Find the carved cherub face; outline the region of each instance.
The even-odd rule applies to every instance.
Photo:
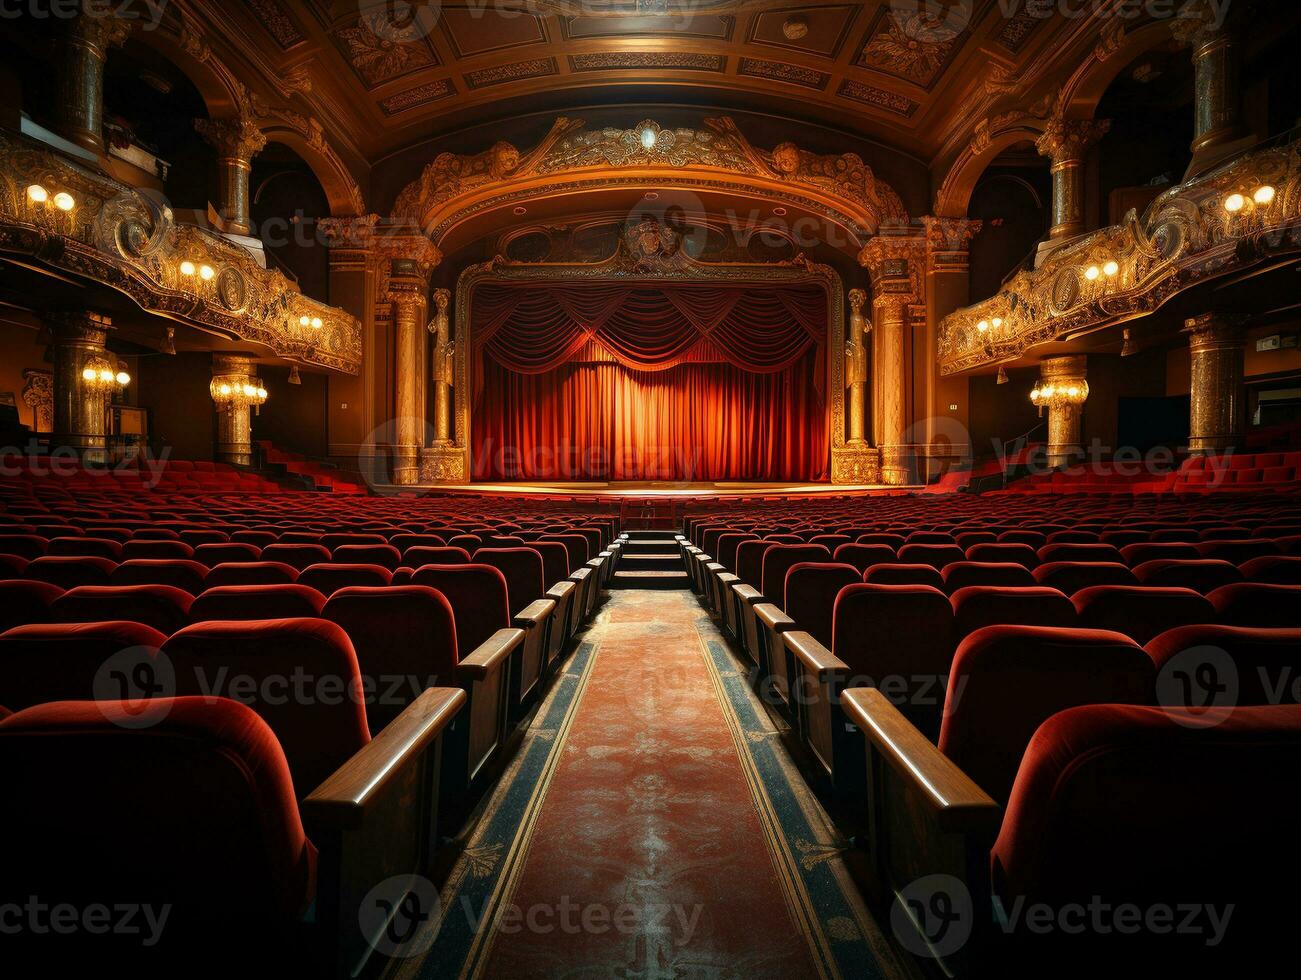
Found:
[[[794,175],[798,170],[800,161],[798,148],[794,143],[786,142],[775,147],[772,153],[772,159],[773,165],[778,172],[787,175]]]

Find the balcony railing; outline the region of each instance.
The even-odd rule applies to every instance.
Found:
[[[1020,272],[993,298],[949,315],[940,325],[939,354],[941,373],[947,375],[1015,360],[1034,348],[1148,315],[1191,286],[1301,253],[1301,141],[1263,146],[1211,173],[1166,191],[1139,216],[1132,210],[1123,222],[1067,243],[1050,253],[1039,268]]]
[[[361,370],[361,323],[348,313],[305,296],[280,271],[263,269],[246,249],[207,230],[177,222],[170,208],[148,195],[73,162],[48,147],[12,133],[0,132],[0,255],[15,255],[64,274],[108,286],[129,296],[141,309],[261,346],[286,359],[354,374]]]

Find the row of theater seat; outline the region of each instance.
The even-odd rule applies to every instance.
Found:
[[[1252,962],[1282,919],[1264,898],[1271,876],[1253,832],[1260,806],[1272,811],[1259,827],[1286,839],[1277,811],[1298,801],[1277,766],[1301,763],[1301,690],[1289,682],[1301,665],[1301,556],[1290,555],[1294,510],[1274,506],[1246,523],[1121,528],[1108,521],[1093,529],[966,528],[958,517],[950,527],[896,535],[898,529],[776,525],[744,513],[698,522],[680,542],[694,588],[753,665],[760,694],[783,713],[867,840],[879,892],[975,909],[970,923],[979,935],[947,968],[964,975],[1043,976],[1047,961],[1063,975],[1108,968],[1119,955],[1160,953],[1171,969],[1206,966],[1206,949],[1179,942],[1081,942],[983,926],[996,918],[991,904],[1131,899],[1219,899],[1243,909],[1247,917],[1225,946],[1226,969]],[[1182,811],[1208,781],[1239,790],[1232,803],[1190,822]],[[1189,877],[1189,848],[1213,835],[1219,852]],[[946,893],[916,894],[939,881]]]

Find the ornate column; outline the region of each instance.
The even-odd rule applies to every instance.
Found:
[[[195,121],[196,130],[218,150],[219,181],[218,210],[226,224],[226,230],[232,234],[247,235],[251,229],[250,202],[250,179],[252,158],[265,147],[267,140],[265,135],[250,118],[212,120],[202,119]]]
[[[1191,47],[1195,73],[1195,135],[1192,143],[1193,157],[1186,179],[1201,175],[1227,157],[1226,151],[1246,136],[1241,89],[1241,58],[1238,34],[1225,24],[1225,12],[1206,0],[1190,0],[1173,23],[1174,33],[1181,43]]]
[[[218,461],[238,466],[251,466],[253,462],[251,423],[252,409],[246,401],[235,399],[217,407],[217,429],[215,457]],[[243,386],[256,383],[252,357],[238,355],[214,354],[212,367],[213,383],[214,388],[223,384]]]
[[[1110,122],[1099,120],[1067,120],[1059,117],[1051,120],[1036,145],[1039,153],[1052,160],[1053,194],[1053,226],[1050,232],[1050,240],[1066,239],[1083,234],[1086,230],[1084,218],[1084,167],[1089,148],[1110,130]]]
[[[945,317],[968,304],[970,300],[970,246],[983,226],[981,221],[956,218],[925,217],[921,219],[926,230],[926,324],[920,365],[924,375],[925,447],[922,451],[927,478],[939,476],[947,462],[952,464],[968,457],[971,450],[968,417],[970,380],[967,376],[943,377],[940,372],[939,357],[940,326]]]
[[[1047,359],[1041,362],[1041,382],[1036,391],[1042,393],[1042,399],[1035,399],[1047,407],[1048,417],[1048,464],[1053,467],[1065,466],[1073,462],[1082,454],[1081,429],[1083,406],[1088,397],[1087,374],[1087,359],[1083,354]]]
[[[61,134],[72,142],[101,156],[106,148],[103,136],[103,76],[109,49],[124,44],[134,25],[134,21],[102,11],[97,13],[81,12],[69,22],[63,46],[63,58],[58,74],[57,127]]]
[[[106,394],[92,392],[84,382],[83,373],[92,362],[111,361],[106,349],[108,333],[114,328],[109,317],[89,312],[52,315],[48,319],[53,337],[54,359],[53,382],[54,417],[53,422],[53,440],[56,444],[73,448],[87,461],[101,463],[107,462],[106,415]]]
[[[846,408],[846,439],[850,446],[861,446],[866,444],[866,394],[868,378],[867,336],[872,330],[864,315],[866,293],[860,289],[851,289],[848,295],[851,313],[845,353],[845,381],[848,394]]]
[[[394,484],[411,485],[420,481],[421,454],[425,444],[426,421],[424,417],[426,369],[420,358],[422,325],[426,322],[427,299],[430,275],[442,258],[441,253],[425,235],[413,227],[397,226],[377,230],[374,245],[382,276],[386,277],[379,300],[392,306],[394,373],[392,476]]]
[[[1241,443],[1244,433],[1246,399],[1244,385],[1245,336],[1241,322],[1209,313],[1186,321],[1185,331],[1189,336],[1191,363],[1191,402],[1189,451],[1196,454],[1215,454],[1234,448]]]
[[[452,388],[454,381],[454,346],[450,336],[449,309],[451,294],[448,289],[436,289],[433,294],[437,313],[429,328],[434,340],[433,359],[434,411],[434,445],[442,447],[452,444]]]
[[[882,482],[891,485],[906,485],[915,481],[915,441],[910,410],[910,394],[912,389],[909,326],[915,311],[923,301],[921,280],[926,254],[926,239],[910,228],[877,235],[862,250],[858,259],[871,276],[873,292],[874,378],[874,440],[880,451]]]

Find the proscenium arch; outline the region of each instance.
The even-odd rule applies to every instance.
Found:
[[[938,218],[967,218],[971,198],[980,179],[992,163],[1007,149],[1024,142],[1034,142],[1044,133],[1047,120],[1026,116],[980,132],[984,134],[963,150],[951,166],[936,196],[934,211]]]

